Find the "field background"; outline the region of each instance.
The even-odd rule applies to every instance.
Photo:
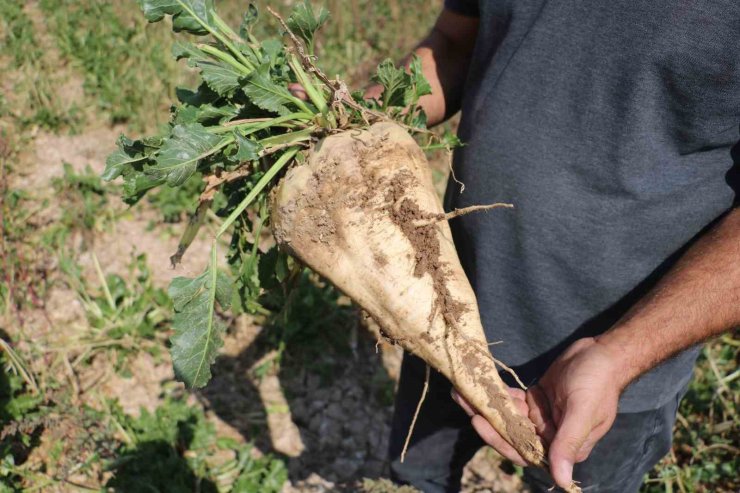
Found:
[[[230,329],[211,384],[203,391],[189,391],[174,381],[167,351],[172,310],[164,290],[174,275],[198,275],[207,262],[207,242],[195,243],[175,272],[168,263],[201,184],[177,193],[165,188],[130,209],[119,201],[118,185],[101,182],[99,175],[119,133],[136,137],[165,126],[175,87],[192,85],[193,73],[170,58],[171,34],[167,22],[148,26],[133,0],[107,2],[100,0],[1,1],[0,6],[0,364],[0,491],[242,492],[411,491],[393,488],[381,478],[388,473],[384,459],[400,356],[395,348],[380,343],[343,298],[317,280],[308,278],[293,295],[298,299],[291,311],[257,317],[223,315]],[[643,492],[738,492],[738,334],[712,341],[704,351],[675,429],[675,448],[649,476]],[[429,29],[440,7],[441,0],[328,0],[332,18],[319,43],[320,63],[329,74],[341,74],[356,87],[362,86],[380,59],[401,57]],[[482,450],[466,470],[464,492],[524,492],[517,470],[489,450]],[[216,5],[236,25],[246,3],[224,0]],[[447,156],[431,156],[441,184],[446,178]],[[291,0],[271,2],[279,11],[288,12]],[[276,28],[271,20],[262,19],[264,31]],[[212,217],[208,226],[213,232],[219,218]]]

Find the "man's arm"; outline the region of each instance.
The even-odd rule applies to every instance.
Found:
[[[615,387],[617,398],[627,385],[642,374],[680,351],[740,325],[740,208],[734,208],[687,251],[657,285],[608,331],[595,339],[591,349],[583,349],[605,359],[604,370]],[[552,392],[556,400],[555,406],[561,408],[564,414],[550,449],[550,459],[554,477],[560,486],[570,483],[573,464],[586,458],[595,444],[609,429],[617,410],[613,394],[602,401],[610,409],[600,409],[596,401],[590,419],[587,410],[570,411],[578,402],[569,403],[570,396]],[[574,363],[566,363],[553,369],[558,376],[566,376],[571,372],[577,372],[590,359],[573,355]]]
[[[608,331],[599,337],[580,339],[572,345],[550,366],[536,386],[531,387],[526,394],[513,388],[512,394],[523,412],[527,413],[545,442],[549,444],[549,459],[552,476],[560,487],[571,485],[573,465],[586,459],[597,442],[610,429],[616,416],[619,396],[626,386],[640,375],[682,350],[740,325],[740,207],[730,211],[688,250],[654,288]],[[504,455],[518,463],[525,462],[466,402],[454,397],[473,418],[472,423],[483,439]]]
[[[421,98],[420,103],[427,116],[429,127],[440,123],[460,109],[462,93],[478,31],[478,18],[465,16],[444,8],[429,35],[411,52],[421,58],[423,73],[431,85],[432,93]],[[382,86],[375,85],[368,88],[365,95],[366,98],[377,98],[382,92]],[[410,56],[402,62],[407,65]]]
[[[672,270],[609,331],[596,339],[598,343],[609,349],[620,363],[619,373],[621,377],[619,384],[623,388],[641,374],[684,349],[740,325],[740,208],[734,208],[681,257]]]

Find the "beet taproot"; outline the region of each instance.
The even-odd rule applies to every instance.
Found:
[[[475,295],[460,264],[447,223],[440,200],[435,191],[426,158],[412,137],[401,127],[392,123],[376,123],[365,130],[349,131],[327,137],[316,146],[306,164],[290,168],[272,196],[272,224],[274,236],[280,245],[347,294],[379,324],[385,337],[421,358],[451,381],[456,388],[526,460],[535,465],[543,465],[544,447],[530,420],[519,413],[498,373],[482,328]]]

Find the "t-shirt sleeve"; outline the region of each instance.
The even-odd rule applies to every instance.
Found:
[[[473,17],[479,17],[479,11],[478,0],[445,0],[444,5],[445,8],[462,15]]]

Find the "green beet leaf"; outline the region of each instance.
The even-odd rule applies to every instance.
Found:
[[[177,186],[183,184],[196,170],[199,161],[215,153],[223,147],[222,137],[209,132],[201,124],[192,123],[190,124],[176,125],[172,130],[172,136],[165,141],[155,159],[156,164],[145,169],[146,173],[154,177],[165,179],[170,186]]]
[[[247,79],[247,84],[243,87],[243,91],[255,105],[262,109],[276,113],[280,115],[286,115],[292,111],[285,105],[295,103],[295,99],[284,85],[277,84],[271,77],[269,71],[269,65],[262,65],[249,75]]]
[[[427,127],[427,117],[423,110],[422,110],[407,114],[406,121],[407,125],[415,128],[424,129]]]
[[[304,0],[304,2],[295,6],[292,13],[287,20],[287,24],[290,30],[295,34],[305,40],[310,52],[313,53],[313,44],[315,33],[328,19],[329,13],[325,8],[321,7],[316,15],[309,0]]]
[[[206,53],[191,43],[185,43],[178,41],[173,45],[172,52],[173,56],[178,60],[185,58],[188,60],[188,65],[200,69],[202,79],[209,88],[219,96],[224,96],[231,97],[236,90],[240,87],[240,79],[245,75],[232,65],[228,64],[221,60],[215,60]]]
[[[410,85],[409,77],[405,70],[396,66],[392,60],[387,59],[379,64],[376,75],[372,79],[382,85],[384,89],[382,96],[384,109],[390,106],[404,106],[405,94]]]
[[[150,190],[163,184],[165,180],[136,172],[128,172],[124,174],[123,193],[122,200],[129,205],[134,205]]]
[[[261,49],[262,47],[263,58],[262,63],[269,63],[272,67],[279,61],[280,56],[283,52],[283,47],[282,42],[276,39],[266,39],[262,44]]]
[[[263,147],[259,143],[249,139],[241,135],[237,132],[234,132],[235,140],[237,144],[237,152],[232,156],[232,160],[239,162],[253,161],[259,159],[259,154]]]
[[[298,165],[306,158],[305,145],[329,134],[366,126],[370,117],[400,121],[411,129],[426,126],[425,116],[418,105],[419,98],[430,92],[418,59],[412,59],[408,69],[396,67],[389,59],[380,64],[374,79],[385,87],[382,101],[365,101],[361,93],[354,93],[354,102],[339,99],[329,106],[328,98],[337,87],[325,83],[311,64],[317,59],[301,60],[289,37],[259,38],[254,26],[259,14],[252,4],[247,7],[238,34],[216,13],[213,0],[137,0],[147,20],[155,23],[170,15],[173,30],[196,35],[211,34],[194,42],[187,34],[171,48],[174,57],[199,70],[196,90],[177,88],[169,126],[160,137],[134,140],[121,136],[113,153],[107,158],[104,179],[123,178],[123,200],[130,205],[138,202],[149,190],[165,185],[194,203],[205,179],[216,186],[198,200],[171,261],[176,264],[214,213],[218,216],[209,266],[203,274],[194,278],[178,277],[172,281],[169,291],[175,310],[171,351],[176,377],[192,387],[203,387],[211,377],[211,367],[222,343],[225,326],[216,310],[227,310],[233,300],[234,310],[264,313],[284,305],[285,291],[295,277],[297,264],[275,248],[265,252],[259,248],[263,225],[269,224],[268,196],[280,172],[291,163]],[[328,18],[327,9],[314,9],[308,0],[296,1],[286,24],[312,56],[317,31]],[[234,280],[217,270],[217,249],[226,234],[231,237],[228,260]],[[287,88],[290,80],[302,83],[311,102],[297,99]],[[428,149],[449,147],[457,142],[429,138]],[[187,184],[195,180],[200,183],[191,194]]]
[[[218,350],[223,344],[222,336],[226,328],[215,314],[217,302],[224,310],[230,306],[231,294],[231,280],[219,271],[213,264],[204,273],[195,278],[176,277],[171,283],[168,292],[173,301],[175,313],[173,321],[174,334],[171,339],[171,352],[176,378],[190,387],[204,387],[211,377],[210,367],[215,360]]]
[[[205,83],[201,83],[196,89],[195,91],[181,87],[177,87],[175,90],[176,96],[179,102],[189,104],[195,106],[200,106],[207,103],[215,103],[220,97],[208,87]]]
[[[106,158],[106,166],[102,176],[104,180],[109,181],[121,176],[124,172],[132,163],[145,161],[148,157],[145,145],[140,141],[134,141],[128,138],[124,135],[120,135],[117,142],[117,149]]]
[[[414,55],[409,65],[408,82],[409,82],[404,93],[404,105],[407,106],[417,104],[421,96],[431,94],[432,91],[431,86],[423,74],[421,60],[417,55]],[[424,121],[424,126],[427,124]]]
[[[201,35],[208,34],[209,30],[208,27],[212,28],[213,21],[212,16],[214,9],[213,0],[137,0],[143,12],[146,19],[150,22],[157,22],[163,19],[164,15],[171,15],[173,18],[173,31],[185,31],[192,34]]]
[[[240,79],[242,74],[232,67],[224,63],[209,61],[200,61],[195,64],[201,71],[201,77],[212,90],[221,96],[225,96],[230,97],[240,86]]]
[[[239,31],[239,35],[244,39],[248,39],[251,33],[252,28],[257,21],[259,16],[258,11],[254,4],[250,3],[247,8],[243,16]]]
[[[378,67],[377,72],[373,78],[374,81],[384,86],[383,98],[383,107],[388,108],[393,106],[406,107],[417,104],[420,97],[431,93],[431,86],[423,75],[420,57],[415,55],[412,58],[407,71],[402,67],[398,67],[389,59],[384,60]]]
[[[217,120],[220,122],[230,120],[238,115],[239,109],[233,105],[223,106],[215,106],[211,104],[204,104],[197,106],[192,106],[186,104],[176,108],[173,121],[177,124],[194,123],[202,123]]]
[[[191,43],[178,40],[173,43],[171,50],[172,56],[177,60],[184,58],[198,60],[206,60],[210,57]]]

